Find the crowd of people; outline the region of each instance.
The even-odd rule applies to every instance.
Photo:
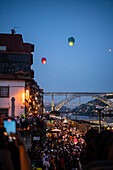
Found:
[[[16,136],[16,140],[13,145],[9,144],[7,139],[4,135],[5,129],[0,129],[0,169],[3,170],[9,169],[10,170],[67,170],[96,170],[103,169],[101,170],[109,169],[113,169],[113,132],[110,130],[104,130],[99,133],[97,129],[90,128],[87,132],[82,132],[74,126],[72,127],[70,123],[64,124],[64,120],[54,120],[54,123],[50,130],[46,134],[45,142],[41,145],[36,143],[26,150],[23,142],[21,137],[17,132]],[[46,122],[46,117],[42,117],[39,115],[35,116],[34,115],[27,117],[27,128],[25,126],[25,117],[21,117],[19,121],[20,122],[16,129],[22,130],[26,129],[29,127],[33,129],[37,128],[42,128],[43,122]],[[18,125],[18,117],[16,120]],[[21,123],[24,122],[24,125]],[[21,120],[24,119],[24,121]]]
[[[44,143],[41,147],[36,145],[32,148],[28,150],[28,154],[31,160],[32,164],[32,169],[35,170],[84,170],[89,169],[93,170],[104,169],[113,169],[113,132],[109,130],[103,130],[100,134],[97,129],[90,128],[87,132],[80,131],[80,129],[76,129],[76,127],[72,127],[68,124],[63,125],[63,121],[56,121],[55,119],[54,125],[50,131],[47,133],[45,142]],[[53,129],[55,130],[53,132],[52,129]],[[56,133],[55,131],[56,128]]]
[[[85,142],[83,136],[75,127],[71,128],[70,127],[68,124],[63,126],[63,122],[59,121],[57,122],[55,121],[54,125],[51,130],[47,134],[46,139],[42,147],[36,146],[28,150],[28,153],[31,159],[33,166],[33,170],[38,168],[46,170],[56,170],[81,169],[81,165],[79,159],[81,151],[83,148],[85,144]],[[52,131],[53,128],[60,131]],[[64,130],[65,128],[65,132]]]
[[[34,128],[39,129],[43,129],[44,127],[45,117],[43,117],[40,115],[35,114],[31,114],[29,115],[25,115],[27,116],[23,115],[19,116],[21,117],[18,116],[14,119],[16,119],[17,127],[18,130],[23,130],[36,129]]]

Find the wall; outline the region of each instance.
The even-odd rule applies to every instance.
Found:
[[[0,80],[0,86],[9,86],[9,98],[0,98],[0,108],[8,108],[9,110],[9,111],[8,115],[11,116],[11,112],[12,108],[11,110],[12,105],[11,107],[12,103],[11,100],[13,96],[15,99],[15,116],[20,116],[21,113],[25,113],[25,108],[21,108],[23,105],[25,97],[25,81],[23,80],[12,80],[6,81]]]

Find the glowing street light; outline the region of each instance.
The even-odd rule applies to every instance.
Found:
[[[102,107],[103,108],[99,107],[96,107],[96,109],[98,112],[99,124],[99,134],[101,131],[101,111],[105,109]]]
[[[73,37],[69,37],[68,39],[68,43],[71,47],[72,45],[73,47],[75,40]]]

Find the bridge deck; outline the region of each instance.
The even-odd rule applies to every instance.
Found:
[[[82,94],[80,95],[84,94],[89,95],[89,94],[102,95],[113,95],[113,92],[44,92],[44,95],[74,95],[75,93],[75,95],[79,94],[77,95]]]

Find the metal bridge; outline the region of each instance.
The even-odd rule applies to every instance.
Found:
[[[50,96],[52,97],[51,104],[51,111],[53,111],[53,109],[57,111],[64,105],[71,101],[71,100],[82,97],[91,97],[99,100],[107,104],[111,107],[113,108],[113,100],[107,99],[107,95],[108,96],[112,95],[113,97],[113,92],[109,93],[97,92],[44,92],[44,96]],[[54,105],[54,96],[66,96],[66,98],[58,103]]]

